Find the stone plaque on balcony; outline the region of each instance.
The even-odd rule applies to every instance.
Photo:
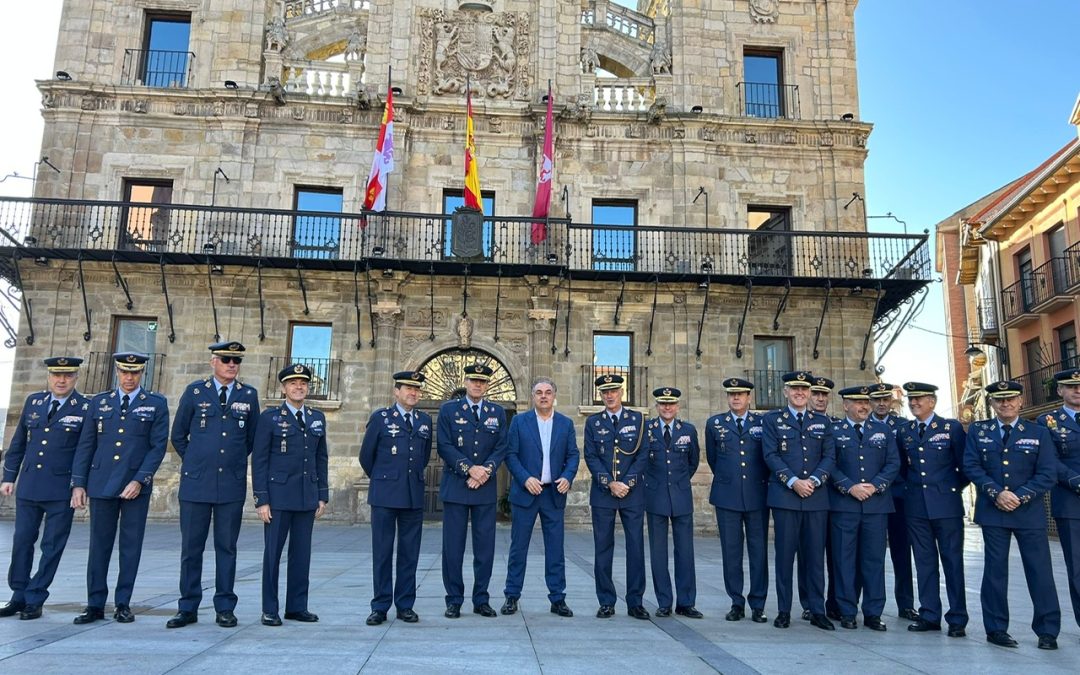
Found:
[[[466,258],[475,258],[483,255],[483,213],[479,210],[462,206],[456,209],[451,218],[451,252],[455,257]]]

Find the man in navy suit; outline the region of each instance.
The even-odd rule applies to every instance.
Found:
[[[210,345],[212,376],[189,384],[182,395],[175,415],[171,437],[175,449],[182,461],[179,494],[181,541],[180,597],[177,613],[165,623],[167,628],[178,628],[197,622],[202,593],[202,569],[203,555],[212,518],[216,569],[214,603],[217,625],[228,628],[238,625],[234,611],[238,599],[234,591],[237,541],[242,519],[247,480],[247,463],[254,440],[256,421],[259,415],[259,397],[255,389],[236,380],[246,348],[239,342],[225,341]]]
[[[775,529],[775,570],[778,611],[774,624],[777,628],[790,628],[790,611],[792,600],[792,571],[796,554],[806,559],[807,593],[812,625],[825,630],[836,630],[825,614],[824,583],[824,553],[829,504],[826,483],[835,465],[835,452],[831,420],[824,414],[812,412],[807,406],[812,375],[805,371],[794,371],[782,375],[787,406],[765,414],[763,421],[763,456],[774,477],[768,484],[767,503],[772,510]]]
[[[110,560],[119,529],[119,570],[114,598],[114,619],[121,624],[134,621],[130,601],[139,565],[154,476],[168,448],[169,414],[165,396],[142,389],[141,381],[149,355],[131,352],[113,354],[118,384],[118,389],[98,394],[91,400],[72,465],[71,486],[71,507],[84,508],[89,497],[90,515],[90,539],[87,573],[88,600],[84,611],[73,620],[75,624],[86,624],[104,619],[104,607],[108,594],[107,580]]]
[[[585,426],[585,459],[592,476],[590,499],[595,552],[594,575],[599,606],[596,616],[600,618],[612,618],[617,597],[612,574],[615,540],[615,516],[620,516],[626,541],[626,600],[629,617],[647,621],[651,616],[642,604],[646,581],[645,573],[643,524],[645,507],[643,476],[648,460],[648,452],[641,450],[645,433],[645,420],[642,413],[626,409],[622,404],[624,380],[622,376],[609,374],[598,377],[594,383],[600,392],[605,409],[588,417]]]
[[[700,449],[696,430],[692,424],[677,418],[681,391],[673,387],[662,387],[653,391],[659,417],[651,420],[646,424],[648,460],[645,476],[646,489],[645,493],[652,578],[658,606],[656,617],[669,617],[672,611],[672,586],[668,568],[668,529],[670,525],[674,551],[675,614],[700,620],[704,616],[696,607],[696,580],[693,541],[693,499],[691,480],[700,462]]]
[[[733,604],[724,619],[737,622],[745,616],[745,606],[748,600],[752,611],[752,621],[764,624],[767,620],[764,607],[768,589],[768,510],[765,502],[769,472],[762,455],[761,440],[762,436],[761,417],[749,411],[753,382],[733,376],[724,380],[729,412],[713,415],[706,423],[706,456],[713,474],[709,503],[715,507],[723,560],[724,586]],[[750,574],[749,595],[743,596],[743,557],[744,535]]]
[[[831,513],[830,521],[837,603],[840,611],[842,628],[855,630],[859,596],[861,591],[864,625],[872,630],[885,631],[887,626],[880,620],[885,604],[885,560],[887,516],[895,508],[888,489],[899,471],[899,457],[894,436],[890,427],[870,419],[870,387],[847,387],[839,391],[847,418],[832,424],[837,462],[830,481],[834,489],[829,492]]]
[[[488,587],[493,566],[498,493],[494,474],[506,455],[507,429],[505,412],[502,407],[483,399],[494,371],[488,366],[476,363],[464,368],[466,396],[444,403],[440,408],[437,425],[437,450],[444,463],[444,473],[440,489],[444,510],[442,556],[442,573],[445,592],[446,618],[460,618],[460,608],[464,601],[463,561],[470,518],[472,522],[473,564],[474,580],[471,597],[474,613],[488,618],[498,615],[490,605]]]
[[[420,619],[413,609],[416,596],[416,571],[420,549],[424,510],[424,474],[430,458],[433,436],[433,426],[430,416],[416,408],[426,377],[422,372],[402,371],[393,375],[395,403],[389,407],[375,410],[368,420],[359,454],[360,464],[370,480],[368,499],[371,510],[373,599],[367,625],[381,625],[386,619],[391,603],[395,605],[398,619],[414,624]],[[393,568],[395,532],[397,539],[397,583],[393,583]]]
[[[278,587],[281,554],[287,540],[289,547],[285,619],[308,623],[318,621],[318,616],[308,610],[309,573],[314,520],[323,514],[329,501],[327,428],[325,414],[305,404],[313,371],[303,364],[289,364],[278,373],[285,400],[281,405],[264,409],[258,421],[252,455],[252,485],[257,513],[264,524],[264,552],[262,568],[262,625],[280,626]]]
[[[16,495],[15,525],[8,579],[12,594],[10,601],[0,608],[0,617],[12,616],[18,613],[21,620],[32,620],[40,617],[70,532],[73,516],[70,500],[71,467],[76,447],[88,408],[88,399],[75,389],[82,359],[72,357],[54,357],[43,360],[47,370],[47,390],[28,395],[4,460],[0,495]],[[34,547],[41,532],[41,554],[36,573],[32,575]]]
[[[897,437],[901,453],[901,463],[909,467],[908,476],[903,486],[906,521],[915,559],[920,605],[918,619],[907,628],[912,632],[940,631],[942,615],[940,592],[939,559],[945,578],[949,609],[944,615],[950,637],[965,637],[968,619],[964,573],[963,547],[965,526],[962,493],[968,482],[963,470],[963,456],[966,436],[960,421],[936,416],[937,386],[928,383],[908,382],[903,385],[914,420],[900,424]]]
[[[980,596],[984,626],[988,642],[1003,647],[1017,647],[1018,643],[1008,633],[1009,615],[1007,599],[1010,539],[1016,537],[1033,606],[1032,630],[1037,634],[1039,649],[1056,649],[1061,617],[1051,562],[1043,496],[1058,480],[1059,466],[1050,432],[1044,426],[1018,419],[1023,385],[1013,381],[999,381],[985,388],[996,418],[972,422],[967,433],[964,461],[965,473],[977,489],[975,520],[982,528],[984,544],[984,569]]]
[[[509,427],[506,463],[512,477],[509,498],[512,508],[511,540],[504,593],[506,599],[500,611],[505,615],[515,614],[525,575],[528,549],[535,522],[539,514],[544,541],[545,574],[551,613],[564,617],[574,616],[565,601],[564,515],[567,494],[577,473],[580,453],[576,441],[576,433],[571,419],[554,411],[557,388],[551,379],[543,377],[535,381],[532,388],[533,410],[514,417]]]
[[[1066,566],[1072,605],[1076,622],[1080,626],[1080,416],[1080,367],[1055,373],[1058,396],[1062,396],[1062,406],[1038,417],[1038,422],[1047,428],[1054,440],[1059,465],[1057,479],[1052,491],[1052,514],[1055,519]]]

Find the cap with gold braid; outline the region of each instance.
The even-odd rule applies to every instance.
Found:
[[[992,383],[985,388],[986,395],[993,399],[997,399],[1012,398],[1023,394],[1023,386],[1018,382],[1005,380]]]
[[[811,391],[825,393],[830,393],[835,387],[834,381],[826,377],[814,375],[812,379],[810,386]]]
[[[243,344],[235,341],[223,341],[209,345],[209,350],[216,356],[223,356],[241,358],[245,356],[246,347]]]
[[[49,373],[73,373],[79,370],[84,359],[74,357],[62,356],[44,359],[44,363]]]
[[[624,380],[623,376],[612,374],[608,374],[596,378],[594,385],[601,391],[623,388]]]
[[[479,363],[475,363],[468,366],[465,366],[463,370],[465,379],[470,379],[482,381],[489,381],[494,373],[493,369],[488,366]]]
[[[812,387],[813,376],[810,372],[798,370],[786,373],[782,375],[782,380],[785,386],[794,387]]]
[[[878,383],[871,386],[870,393],[870,398],[875,399],[888,398],[892,398],[895,387],[893,384],[885,383]]]
[[[1064,385],[1080,385],[1080,368],[1073,368],[1075,369],[1063,370],[1055,373],[1054,378],[1057,384]]]
[[[652,393],[657,403],[677,403],[681,397],[681,392],[679,389],[671,387],[663,387],[655,389]]]
[[[297,379],[302,379],[308,381],[312,380],[312,371],[308,366],[301,364],[290,364],[281,370],[278,375],[279,381],[283,383],[290,380]]]
[[[904,389],[906,396],[910,398],[922,396],[936,395],[938,387],[932,384],[912,381],[904,383],[901,387]]]
[[[145,369],[149,356],[145,354],[136,352],[118,352],[113,355],[116,368],[121,371],[130,372],[139,372]]]
[[[727,393],[731,393],[748,392],[754,390],[754,384],[748,380],[735,377],[724,379],[723,384],[724,388]]]
[[[870,400],[872,388],[864,385],[862,386],[855,386],[849,387],[839,390],[838,394],[844,399],[849,400]]]
[[[422,387],[426,379],[425,375],[418,371],[401,371],[393,374],[393,378],[396,385],[405,385],[417,387]]]

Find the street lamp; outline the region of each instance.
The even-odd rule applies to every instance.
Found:
[[[1001,352],[1001,365],[1008,366],[1008,353],[1005,348],[995,344],[989,343],[977,343],[971,342],[965,352],[965,356],[969,358],[969,359],[985,355],[985,352],[978,346],[987,347],[991,347],[997,349]]]

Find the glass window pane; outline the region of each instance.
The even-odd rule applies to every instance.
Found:
[[[123,240],[121,244],[122,248],[137,248],[142,250],[157,251],[158,247],[164,245],[168,235],[170,215],[169,209],[160,207],[144,208],[125,208],[123,217],[125,228],[122,234]],[[172,181],[134,179],[124,179],[124,187],[123,200],[128,202],[163,205],[171,203],[173,191]]]
[[[186,87],[189,65],[190,17],[169,17],[149,17],[145,50],[141,71],[143,84],[152,87]]]
[[[633,229],[637,222],[636,203],[632,202],[621,203],[597,201],[592,205],[593,241],[592,246],[593,270],[634,270],[636,262],[636,238]]]
[[[140,385],[147,389],[152,389],[155,367],[155,349],[157,333],[157,323],[155,319],[136,319],[122,318],[117,320],[113,349],[113,353],[129,351],[143,353],[150,356]],[[114,367],[110,379],[110,389],[118,386]]]
[[[336,257],[340,242],[341,219],[328,216],[298,216],[294,222],[294,232],[292,246],[293,257],[328,259]],[[343,212],[343,196],[341,190],[296,188],[296,211],[313,211],[339,213]]]
[[[608,374],[623,376],[625,383],[625,403],[632,404],[635,390],[633,381],[632,350],[631,334],[599,334],[593,334],[594,350],[592,374],[592,379]],[[599,390],[593,386],[593,403],[601,401]]]
[[[313,378],[309,388],[309,398],[327,398],[333,365],[331,357],[332,333],[332,324],[293,324],[291,328],[289,354],[291,362],[307,365],[313,372]]]
[[[746,115],[757,117],[780,117],[784,115],[783,87],[781,74],[782,56],[780,52],[773,53],[765,52],[751,52],[744,55],[744,70],[743,95]]]
[[[790,276],[792,272],[792,248],[790,236],[782,234],[778,235],[764,234],[769,231],[786,232],[791,230],[790,207],[763,207],[749,206],[747,212],[747,227],[760,233],[751,234],[747,241],[747,256],[749,261],[751,274],[759,276]]]

